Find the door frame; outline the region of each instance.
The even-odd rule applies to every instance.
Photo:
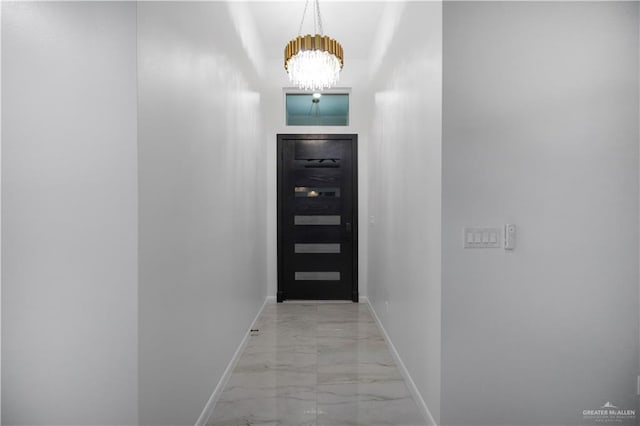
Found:
[[[358,134],[277,134],[277,302],[283,302],[284,298],[283,284],[285,279],[283,263],[284,259],[283,253],[284,249],[281,236],[282,230],[280,224],[283,219],[284,205],[284,196],[281,185],[284,179],[284,145],[286,140],[315,140],[319,139],[338,140],[350,140],[352,148],[352,182],[353,188],[352,213],[353,217],[351,218],[352,228],[352,273],[351,300],[357,304],[359,300],[358,273],[358,169],[358,152],[357,150]]]

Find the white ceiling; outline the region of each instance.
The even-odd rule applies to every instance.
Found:
[[[351,59],[369,59],[372,45],[376,35],[386,2],[380,1],[320,1],[320,8],[323,24],[324,34],[338,40],[342,45],[345,53],[345,62]],[[282,58],[284,48],[288,41],[297,36],[305,5],[305,0],[295,1],[269,1],[251,2],[249,9],[259,38],[265,53],[266,59]],[[304,23],[303,34],[313,33],[313,16],[308,10]],[[310,0],[309,9],[314,5]]]

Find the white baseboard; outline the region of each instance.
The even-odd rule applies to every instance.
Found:
[[[402,375],[406,382],[409,389],[421,412],[427,423],[431,426],[437,426],[437,424],[415,383],[411,377],[405,365],[400,356],[373,307],[366,296],[360,298],[361,303],[366,303],[381,331],[389,347],[393,357]]]
[[[213,412],[214,408],[231,376],[232,373],[241,355],[248,342],[250,334],[250,330],[253,329],[255,324],[262,313],[265,307],[269,303],[275,303],[275,297],[267,297],[255,317],[245,335],[240,343],[208,401],[194,426],[205,426],[208,420]]]

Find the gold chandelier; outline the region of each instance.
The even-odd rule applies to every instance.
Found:
[[[343,50],[341,44],[336,40],[324,35],[318,0],[313,0],[314,14],[314,29],[315,35],[301,35],[304,21],[310,0],[306,0],[304,12],[297,37],[293,39],[285,46],[284,55],[284,67],[288,74],[291,83],[304,90],[320,90],[332,87],[338,82],[340,72],[343,66]]]

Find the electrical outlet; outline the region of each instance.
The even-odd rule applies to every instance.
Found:
[[[385,309],[388,314],[389,311],[389,301],[385,301]]]

